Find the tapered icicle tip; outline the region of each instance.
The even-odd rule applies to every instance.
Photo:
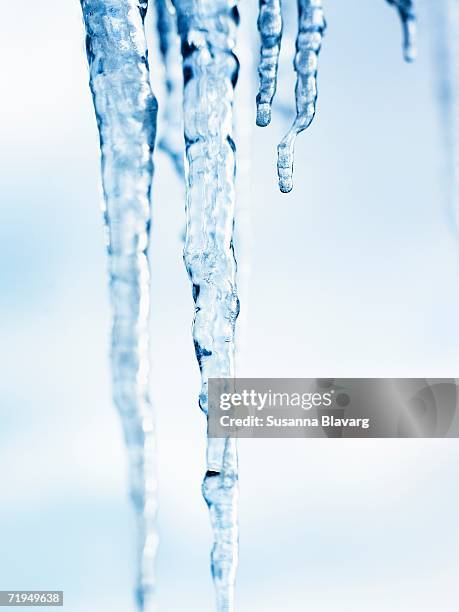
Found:
[[[135,510],[138,536],[137,565],[137,611],[153,612],[155,605],[157,530],[156,522],[157,498],[154,427],[154,415],[149,396],[149,309],[150,281],[147,251],[151,216],[150,197],[153,175],[152,153],[156,134],[157,101],[151,89],[144,24],[147,2],[138,0],[81,0],[86,32],[86,47],[90,73],[90,81],[100,138],[106,227],[108,235],[108,263],[112,312],[111,372],[114,402],[120,414],[128,452],[129,488]]]
[[[299,24],[296,42],[296,52],[294,65],[297,76],[297,82],[295,92],[297,113],[293,124],[278,146],[278,158],[277,165],[280,192],[289,193],[293,187],[294,148],[297,135],[308,128],[314,118],[316,112],[318,59],[326,26],[322,4],[322,0],[298,0],[299,16]]]
[[[237,0],[174,0],[183,56],[184,92],[184,129],[186,152],[186,212],[187,226],[183,257],[192,284],[195,309],[193,328],[193,340],[201,374],[200,408],[208,415],[208,381],[212,376],[234,380],[235,326],[239,310],[236,282],[236,263],[233,246],[236,185],[236,163],[235,144],[232,137],[234,90],[239,70],[239,62],[234,51],[239,17]],[[237,506],[238,492],[236,439],[208,437],[207,468],[202,490],[209,512],[213,534],[211,569],[216,591],[218,612],[234,612],[234,590],[238,556],[238,535]]]
[[[388,3],[396,8],[399,14],[402,23],[403,35],[403,55],[406,62],[413,62],[417,56],[417,20],[415,10],[415,4],[414,0],[387,0]]]

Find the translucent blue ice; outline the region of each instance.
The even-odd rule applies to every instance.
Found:
[[[416,41],[416,25],[415,0],[387,0],[389,4],[393,5],[399,13],[402,25],[403,35],[403,51],[404,57],[407,62],[413,61],[416,57],[417,52]],[[444,0],[433,0],[433,2],[441,2]]]
[[[287,193],[291,191],[293,187],[294,148],[297,135],[304,130],[311,124],[316,112],[318,58],[326,25],[322,5],[322,0],[298,0],[299,22],[294,65],[297,73],[297,80],[295,92],[296,104],[296,117],[291,127],[278,146],[278,161],[277,165],[278,171],[279,187],[282,192]]]
[[[177,30],[177,22],[176,13],[171,0],[155,0],[157,30],[159,37],[159,48],[165,70],[165,99],[162,105],[162,120],[164,124],[159,141],[159,146],[171,159],[180,177],[184,175],[184,145],[182,108],[183,104],[182,95],[183,85],[182,68],[180,58],[180,42]]]
[[[234,87],[238,76],[238,62],[234,52],[236,31],[239,19],[235,0],[175,0],[182,46],[184,83],[184,122],[186,149],[186,211],[187,221],[184,260],[192,284],[195,307],[193,330],[194,345],[202,379],[200,406],[206,414],[209,377],[234,377],[234,346],[235,324],[239,309],[236,287],[236,264],[233,249],[233,234],[235,199],[235,147],[232,137]],[[203,483],[203,494],[209,508],[214,537],[211,559],[212,572],[216,589],[218,611],[232,611],[234,606],[234,588],[238,547],[237,506],[237,459],[235,439],[208,439],[207,468]]]
[[[157,506],[157,486],[154,465],[154,420],[148,392],[149,366],[148,352],[149,338],[148,328],[150,275],[147,257],[150,223],[150,194],[153,172],[152,155],[156,130],[157,103],[150,87],[146,45],[143,24],[147,3],[134,0],[81,0],[86,31],[86,45],[90,71],[90,80],[100,137],[101,157],[105,207],[104,213],[107,232],[111,300],[113,313],[111,351],[112,379],[114,400],[121,416],[129,457],[131,495],[136,509],[139,536],[139,561],[137,595],[139,610],[154,611],[154,591],[155,585],[154,562],[157,545],[155,522]]]
[[[100,138],[113,319],[111,353],[114,401],[121,415],[129,456],[131,494],[137,511],[139,538],[138,602],[140,611],[154,611],[157,494],[154,464],[154,418],[149,396],[148,328],[150,281],[147,252],[150,226],[150,200],[153,172],[152,154],[156,135],[157,103],[150,86],[147,48],[144,30],[147,0],[81,0],[85,24],[90,80]],[[160,144],[172,159],[180,175],[185,169],[186,191],[186,232],[184,260],[191,281],[195,308],[193,339],[201,374],[200,408],[208,414],[208,378],[234,378],[235,326],[239,311],[233,241],[235,195],[236,148],[232,136],[234,92],[240,66],[234,51],[239,15],[236,0],[155,0],[160,54],[164,62],[166,94],[164,118],[168,126]],[[238,475],[235,439],[208,439],[206,469],[202,489],[210,514],[214,539],[211,562],[219,612],[234,611],[234,590],[238,553],[238,528],[237,517]],[[294,148],[296,136],[310,125],[316,113],[318,58],[326,25],[321,0],[298,0],[298,29],[294,65],[297,76],[295,93],[296,118],[278,147],[278,175],[281,192],[289,192],[293,185]],[[261,41],[257,125],[269,125],[276,86],[282,31],[281,0],[260,0],[258,25]],[[387,0],[397,8],[403,23],[405,59],[412,60],[415,53],[415,20],[412,0]],[[185,140],[185,159],[181,150]]]
[[[259,7],[258,27],[261,40],[259,71],[260,86],[256,101],[257,103],[257,115],[256,124],[262,127],[267,126],[271,120],[271,108],[277,85],[277,76],[282,33],[282,17],[281,4],[280,0],[260,0]]]

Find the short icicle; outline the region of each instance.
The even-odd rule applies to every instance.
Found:
[[[259,6],[258,29],[260,34],[261,42],[260,57],[258,70],[260,82],[260,85],[256,100],[257,106],[257,115],[256,122],[258,126],[264,127],[270,124],[271,118],[271,109],[274,96],[276,91],[278,67],[282,33],[282,19],[281,4],[280,0],[260,0]]]
[[[150,278],[147,257],[150,222],[150,194],[153,171],[152,155],[156,130],[157,104],[150,86],[147,52],[143,23],[148,3],[135,0],[81,0],[86,32],[86,46],[90,72],[90,81],[99,131],[105,207],[104,213],[108,239],[108,259],[111,300],[113,312],[111,350],[112,379],[114,400],[121,417],[129,458],[129,486],[136,513],[139,543],[137,598],[138,609],[143,612],[155,611],[155,558],[157,546],[156,518],[157,506],[157,486],[154,462],[154,419],[149,397],[149,335],[148,331]]]
[[[236,291],[236,264],[233,249],[233,234],[235,199],[235,147],[232,137],[233,98],[238,72],[238,62],[234,52],[236,32],[239,18],[235,0],[175,0],[182,46],[184,82],[184,122],[186,153],[186,205],[187,221],[184,260],[192,284],[195,307],[193,335],[196,354],[201,373],[202,384],[199,402],[202,410],[208,412],[208,378],[213,377],[234,377],[234,346],[235,324],[240,307]],[[207,468],[202,487],[204,497],[209,509],[214,539],[211,557],[211,567],[216,591],[218,612],[234,611],[234,588],[238,550],[237,504],[238,484],[236,443],[234,439],[209,439],[207,451]]]
[[[405,61],[410,62],[415,60],[417,53],[417,42],[416,44],[417,33],[415,7],[415,0],[387,0],[388,3],[396,8],[399,14],[402,23],[403,39],[403,52]],[[443,0],[431,0],[434,2],[443,2]]]
[[[278,171],[279,187],[282,193],[289,193],[293,187],[294,148],[297,135],[310,125],[315,115],[317,96],[317,82],[318,58],[326,25],[322,5],[322,0],[298,0],[299,22],[294,65],[297,73],[297,82],[295,91],[296,101],[296,118],[286,135],[278,146],[278,161],[277,165]]]

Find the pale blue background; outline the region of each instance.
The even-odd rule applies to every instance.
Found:
[[[132,611],[133,521],[126,495],[126,462],[118,417],[112,407],[106,354],[109,319],[99,189],[97,134],[88,86],[80,10],[77,0],[24,1],[2,5],[0,207],[0,589],[64,589],[67,612]],[[277,114],[271,128],[253,131],[251,226],[244,229],[243,260],[240,376],[348,376],[458,376],[459,355],[459,251],[447,224],[441,187],[443,157],[431,66],[426,0],[421,3],[421,54],[414,67],[401,61],[399,23],[383,0],[327,1],[329,27],[321,59],[319,115],[312,128],[298,140],[294,193],[287,197],[276,192],[275,147],[288,123]],[[406,441],[259,440],[241,443],[241,552],[237,594],[237,612],[302,612],[448,612],[456,609],[459,592],[458,478],[459,444],[456,440]],[[157,155],[153,229],[152,390],[157,412],[161,506],[158,581],[160,611],[212,611],[213,596],[208,567],[210,536],[206,509],[199,492],[204,458],[204,420],[195,403],[199,382],[190,335],[193,304],[181,257],[183,194],[166,157]],[[250,296],[245,288],[250,256]]]

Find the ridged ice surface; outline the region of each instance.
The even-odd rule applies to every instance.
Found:
[[[298,0],[299,20],[298,33],[296,41],[296,51],[294,66],[297,73],[297,81],[295,90],[296,106],[296,116],[293,124],[278,146],[278,163],[277,161],[279,187],[282,192],[287,193],[291,191],[293,187],[294,150],[296,137],[311,124],[316,112],[318,58],[326,25],[322,5],[322,0]]]
[[[165,77],[165,98],[161,105],[162,110],[161,119],[161,136],[159,140],[159,146],[171,159],[180,177],[184,175],[184,154],[183,121],[182,111],[183,103],[182,97],[183,83],[182,68],[180,58],[180,41],[177,31],[177,22],[176,13],[171,0],[155,0],[156,18],[157,31],[159,36],[159,49],[163,61]]]
[[[150,86],[144,23],[147,0],[81,0],[85,24],[90,80],[100,137],[113,321],[111,351],[114,400],[121,416],[129,455],[130,489],[137,513],[139,537],[138,606],[144,612],[154,611],[157,489],[154,465],[154,418],[149,396],[148,326],[150,281],[147,254],[150,225],[150,196],[153,172],[152,154],[156,135],[157,104]],[[208,378],[234,378],[235,326],[239,311],[233,241],[236,157],[232,134],[234,93],[239,67],[234,50],[239,16],[236,0],[156,0],[155,4],[160,53],[165,67],[165,130],[160,144],[186,179],[186,233],[184,260],[192,285],[195,308],[193,338],[201,375],[200,408],[208,414]],[[238,497],[237,451],[235,439],[208,439],[206,470],[201,491],[209,508],[214,541],[210,559],[219,612],[233,611],[238,549],[237,501]],[[318,60],[326,25],[321,0],[297,0],[298,28],[294,66],[298,77],[295,90],[296,118],[278,147],[278,175],[281,192],[289,192],[293,186],[294,149],[296,136],[310,125],[316,113]],[[457,170],[459,159],[455,119],[458,113],[456,59],[459,42],[459,0],[438,0],[436,16],[441,15],[438,51],[445,58],[437,72],[441,93],[446,138],[454,168],[453,198],[457,212],[459,197]],[[258,28],[261,42],[257,104],[257,125],[269,125],[276,88],[282,30],[281,0],[259,0]],[[402,21],[404,56],[410,62],[416,54],[414,0],[386,0],[397,9]],[[246,150],[250,150],[250,132],[244,130],[250,114],[248,105],[240,111],[240,136]],[[250,177],[240,174],[239,188],[247,198]],[[250,64],[250,50],[241,43],[241,57]],[[253,99],[249,87],[239,100]],[[248,159],[242,158],[247,176]]]
[[[262,127],[267,126],[271,120],[271,109],[274,96],[276,91],[278,67],[282,33],[282,19],[281,4],[280,0],[260,0],[259,5],[258,27],[261,41],[260,58],[258,71],[259,73],[260,85],[256,100],[257,106],[257,113],[256,124]]]
[[[86,31],[86,43],[90,72],[90,80],[100,137],[106,225],[108,237],[108,257],[111,299],[113,313],[111,354],[114,400],[121,416],[129,457],[130,489],[138,520],[139,542],[139,562],[137,596],[139,610],[154,611],[154,562],[157,545],[155,522],[157,505],[154,460],[153,414],[149,399],[148,384],[149,366],[148,357],[149,273],[147,258],[150,221],[150,192],[153,172],[152,157],[156,128],[157,104],[150,87],[147,54],[143,25],[147,3],[133,0],[81,0]]]
[[[235,85],[238,73],[238,63],[234,51],[238,14],[235,0],[175,0],[182,46],[184,79],[184,122],[186,149],[186,207],[187,221],[184,260],[192,284],[195,307],[193,330],[194,345],[202,379],[200,406],[207,413],[207,382],[209,377],[234,377],[234,344],[235,324],[239,309],[235,278],[236,266],[233,249],[233,232],[235,197],[235,148],[232,138],[232,110]],[[237,562],[237,461],[235,439],[208,439],[207,468],[203,483],[203,494],[209,508],[214,537],[211,565],[217,596],[218,611],[231,611],[234,606],[234,585]]]
[[[416,28],[415,0],[387,0],[387,2],[395,7],[399,13],[402,25],[403,35],[403,52],[405,60],[409,62],[413,61],[416,57],[417,52],[416,35]],[[444,0],[429,0],[435,3],[442,3]]]

